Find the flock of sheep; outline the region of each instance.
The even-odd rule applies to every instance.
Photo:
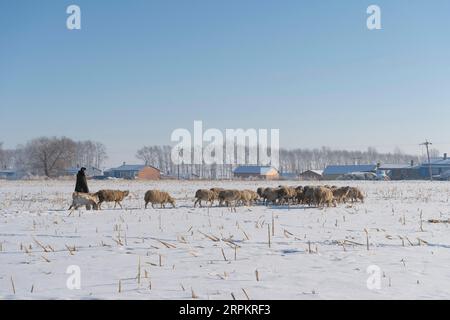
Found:
[[[202,201],[211,207],[216,200],[219,206],[225,205],[235,211],[237,206],[242,205],[248,206],[260,203],[264,205],[272,204],[275,205],[290,205],[301,204],[311,206],[316,206],[320,208],[334,206],[340,203],[352,202],[359,201],[364,202],[364,194],[359,188],[347,186],[346,187],[326,186],[300,186],[296,187],[282,186],[275,188],[258,188],[257,191],[216,188],[196,190],[194,208],[198,205],[202,208]],[[122,208],[121,202],[129,195],[129,191],[109,190],[101,190],[95,193],[84,193],[74,192],[72,196],[73,202],[69,209],[70,210],[85,206],[87,210],[101,210],[101,204],[104,202],[115,202],[114,208],[118,205]],[[164,209],[166,204],[170,204],[175,208],[175,200],[169,193],[158,190],[150,190],[146,192],[144,199],[145,203],[145,209],[150,203],[154,209],[155,204],[159,204]]]
[[[271,204],[276,205],[304,204],[304,205],[321,207],[328,206],[335,206],[339,203],[353,202],[358,201],[364,202],[364,195],[361,190],[355,187],[319,186],[300,186],[296,187],[280,186],[276,188],[258,188],[256,192],[252,190],[236,190],[234,189],[228,190],[220,188],[204,189],[198,190],[195,195],[196,200],[194,206],[195,207],[203,201],[212,206],[214,201],[218,201],[219,206],[227,205],[233,209],[238,205],[244,205],[248,206],[260,202],[265,205]]]

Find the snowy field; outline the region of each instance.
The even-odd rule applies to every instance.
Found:
[[[69,215],[68,209],[75,181],[42,181],[16,182],[0,181],[0,299],[164,299],[257,299],[450,299],[450,231],[448,223],[429,223],[429,219],[450,219],[450,182],[337,182],[332,184],[359,186],[367,196],[366,203],[321,209],[298,206],[264,207],[238,207],[235,214],[224,208],[193,208],[193,196],[197,188],[221,187],[242,189],[263,186],[277,186],[281,182],[185,182],[89,181],[91,190],[112,189],[130,190],[130,196],[123,201],[123,209],[113,209],[113,204],[104,204],[102,211],[78,210]],[[177,200],[177,209],[144,209],[144,191],[153,188],[169,191]],[[79,266],[81,273],[81,289],[69,290],[67,268],[72,265]],[[381,273],[371,276],[366,272],[370,266]],[[376,289],[376,279],[380,279],[380,288]],[[369,277],[375,280],[368,286]],[[286,182],[288,186],[299,182]]]

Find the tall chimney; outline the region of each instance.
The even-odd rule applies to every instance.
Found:
[[[415,166],[414,165],[414,160],[411,160],[411,167]]]
[[[447,153],[444,153],[444,160],[447,160],[448,156]]]
[[[126,162],[123,162],[124,167],[126,164]]]

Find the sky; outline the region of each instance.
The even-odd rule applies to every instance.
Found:
[[[205,128],[280,129],[280,145],[287,148],[313,148],[325,146],[335,149],[365,150],[370,146],[387,153],[399,147],[403,152],[421,154],[424,150],[418,144],[429,138],[441,152],[450,151],[450,136],[445,134],[450,113],[450,0],[347,1],[255,0],[94,0],[44,0],[40,1],[0,0],[0,139],[8,149],[39,136],[66,136],[76,140],[92,139],[106,144],[109,156],[108,165],[136,162],[135,152],[144,145],[170,144],[171,132],[179,127],[193,131],[193,120],[202,120]],[[66,7],[76,3],[81,9],[81,30],[68,30]],[[367,30],[367,6],[375,4],[381,8],[381,30]]]

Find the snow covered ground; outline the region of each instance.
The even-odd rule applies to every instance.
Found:
[[[298,207],[239,207],[235,214],[224,208],[193,208],[193,195],[196,189],[217,186],[240,189],[276,185],[280,182],[187,182],[89,181],[91,190],[107,189],[128,189],[132,193],[123,203],[124,209],[113,209],[110,203],[101,211],[78,210],[68,217],[74,181],[44,181],[14,182],[0,181],[0,299],[190,299],[194,296],[203,299],[251,299],[450,299],[450,229],[447,223],[428,223],[429,219],[450,219],[450,183],[441,182],[336,182],[337,186],[347,184],[359,186],[367,195],[366,203],[322,209]],[[168,191],[177,198],[177,209],[143,209],[143,198],[145,191],[154,188]],[[67,281],[71,274],[66,273],[68,266],[80,267],[81,290],[69,290]],[[274,231],[269,248],[268,239],[274,221]],[[365,228],[368,232],[369,246],[367,251]],[[380,289],[376,289],[377,279],[381,280]],[[376,270],[372,277],[367,271]],[[296,186],[299,182],[285,182]]]

